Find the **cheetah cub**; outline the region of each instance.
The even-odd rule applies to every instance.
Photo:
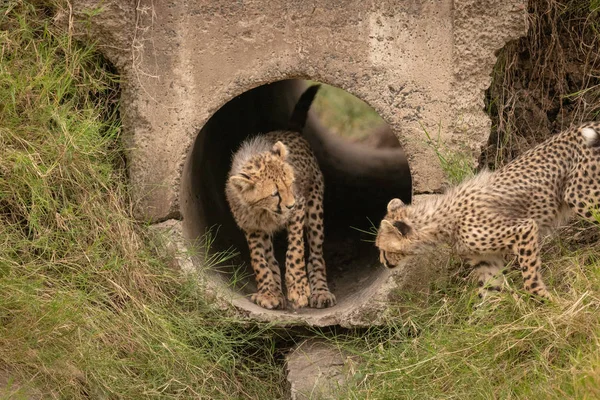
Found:
[[[478,279],[480,297],[484,297],[488,290],[500,290],[499,273],[504,266],[503,255],[509,253],[515,254],[523,277],[525,290],[544,299],[550,297],[540,275],[540,235],[564,221],[572,214],[593,221],[592,210],[600,205],[600,122],[591,122],[559,133],[495,172],[484,171],[444,194],[415,205],[404,205],[400,199],[392,199],[387,206],[387,214],[381,222],[376,241],[382,263],[391,268],[398,265],[406,256],[422,254],[441,241],[450,244],[456,252],[466,258]]]
[[[274,256],[272,240],[273,234],[282,229],[287,228],[288,238],[285,279],[287,290],[287,298],[294,309],[307,306],[323,308],[335,305],[336,298],[328,289],[325,264],[323,257],[323,207],[324,181],[316,159],[308,143],[299,133],[303,129],[310,106],[320,86],[315,85],[308,88],[298,100],[290,121],[290,130],[270,132],[245,141],[233,156],[231,169],[226,185],[226,197],[235,220],[239,227],[244,231],[249,247],[258,290],[250,299],[258,305],[268,309],[286,308],[286,304],[282,289],[280,267]],[[307,236],[310,255],[305,269],[305,231]]]

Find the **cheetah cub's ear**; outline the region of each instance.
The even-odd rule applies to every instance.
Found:
[[[280,141],[279,141],[274,144],[274,145],[271,151],[273,154],[281,158],[281,159],[285,161],[286,160],[288,155],[288,151],[285,145]]]
[[[402,236],[405,236],[409,234],[412,230],[412,229],[409,225],[402,221],[396,221],[392,223],[394,227]]]
[[[243,173],[239,173],[239,174],[234,175],[229,178],[229,182],[239,191],[242,192],[247,190],[254,186],[254,182],[251,180],[249,176]]]
[[[388,203],[387,207],[387,211],[390,212],[397,210],[400,208],[404,207],[405,205],[400,199],[396,198],[394,198]]]

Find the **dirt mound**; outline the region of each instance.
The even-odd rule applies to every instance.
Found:
[[[480,166],[498,167],[513,159],[524,150],[573,124],[600,118],[600,12],[600,1],[573,1],[531,0],[529,4],[529,28],[527,36],[510,43],[500,51],[491,86],[486,95],[486,108],[492,120],[493,126],[488,148],[483,152]]]

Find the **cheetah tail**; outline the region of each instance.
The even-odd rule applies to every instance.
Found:
[[[581,129],[581,133],[584,138],[585,139],[588,146],[593,147],[600,147],[600,135],[596,129],[590,127],[586,127],[586,128]]]
[[[292,131],[301,133],[305,125],[307,118],[308,112],[310,108],[315,96],[321,85],[317,84],[306,89],[299,99],[294,109],[290,120],[288,129]]]

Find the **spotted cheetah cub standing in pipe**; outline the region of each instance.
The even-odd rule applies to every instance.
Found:
[[[252,301],[267,309],[285,308],[285,300],[282,290],[280,269],[274,254],[272,239],[274,233],[286,227],[288,235],[285,276],[287,291],[287,298],[295,309],[307,306],[322,308],[335,305],[336,298],[328,289],[323,251],[324,228],[323,221],[323,207],[324,181],[316,159],[308,143],[299,133],[303,129],[310,106],[320,86],[315,85],[308,88],[299,99],[290,121],[290,130],[270,132],[244,141],[233,157],[232,165],[226,185],[226,196],[235,220],[245,234],[250,249],[251,261],[257,283],[257,292],[250,297]],[[305,269],[305,249],[304,234],[305,230],[310,251],[308,263]]]
[[[592,210],[600,205],[600,122],[584,124],[559,133],[495,172],[483,172],[441,195],[419,204],[406,206],[398,199],[391,200],[387,207],[387,214],[381,222],[376,241],[382,263],[389,267],[397,266],[405,256],[421,254],[431,249],[433,245],[442,242],[450,244],[458,254],[466,257],[478,278],[480,298],[484,296],[487,290],[500,290],[499,273],[504,266],[503,253],[514,253],[523,276],[525,290],[543,298],[550,297],[540,275],[540,235],[552,227],[562,222],[574,213],[583,218],[593,221]]]

